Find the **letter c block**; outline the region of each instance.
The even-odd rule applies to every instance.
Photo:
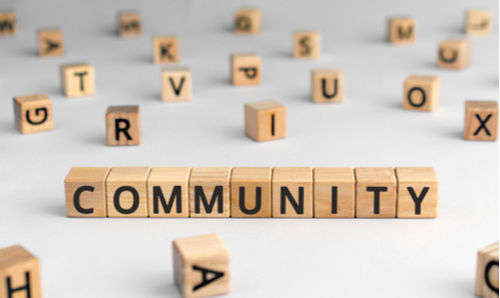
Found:
[[[0,297],[4,298],[20,298],[24,297],[37,298],[41,298],[42,295],[39,260],[20,245],[17,245],[0,249]]]
[[[478,251],[477,258],[476,280],[475,287],[475,295],[480,297],[487,298],[499,298],[499,244],[500,243],[496,242]]]
[[[108,167],[73,167],[68,174],[65,179],[66,211],[68,217],[107,217],[106,202],[106,192],[105,183],[110,170]]]

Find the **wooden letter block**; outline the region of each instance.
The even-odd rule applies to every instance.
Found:
[[[107,201],[108,217],[148,217],[147,194],[147,182],[150,171],[150,167],[113,167],[110,171],[106,181]]]
[[[314,217],[321,218],[354,218],[355,214],[355,180],[352,168],[314,168]]]
[[[475,289],[475,295],[480,297],[487,298],[495,298],[499,297],[499,244],[500,243],[496,242],[478,251],[477,258],[476,280]]]
[[[189,187],[188,183],[190,172],[190,168],[186,167],[160,167],[158,168],[152,168],[149,177],[147,184],[148,190],[148,201],[149,217],[189,217]]]
[[[293,54],[295,58],[319,58],[320,54],[320,31],[296,31],[294,35],[294,50]]]
[[[433,167],[398,167],[396,170],[396,175],[398,183],[397,216],[399,218],[436,218],[438,214],[439,181]]]
[[[264,101],[259,101],[245,104],[245,131],[246,135],[259,142],[284,138],[286,137],[286,107],[272,100],[268,100]]]
[[[337,69],[313,69],[312,72],[312,98],[314,102],[319,103],[342,102],[344,98],[344,78],[342,73]]]
[[[139,13],[135,12],[125,12],[119,14],[119,35],[122,37],[129,37],[140,36],[142,33],[142,26],[141,17]]]
[[[490,11],[486,10],[468,10],[466,17],[466,26],[465,30],[468,35],[485,36],[490,35],[492,26],[491,23],[491,15]]]
[[[390,18],[388,21],[388,41],[393,44],[409,44],[415,42],[416,30],[416,24],[414,19],[408,18]]]
[[[230,292],[230,258],[228,249],[216,234],[205,235],[173,240],[174,280],[183,296],[187,298],[194,297],[205,297],[226,294]]]
[[[242,9],[237,11],[235,15],[235,20],[234,27],[236,33],[249,34],[255,34],[259,32],[261,28],[261,10],[256,8],[251,9]]]
[[[39,55],[43,57],[46,56],[58,56],[64,54],[63,34],[61,30],[57,29],[50,30],[42,30],[38,31],[38,35]]]
[[[25,134],[44,131],[49,131],[53,129],[52,104],[50,99],[41,94],[37,94],[33,95],[23,96],[13,98],[14,107],[15,121],[16,128],[22,133]]]
[[[162,70],[162,100],[165,101],[175,102],[176,101],[191,101],[192,97],[192,84],[191,71],[187,68],[176,68],[174,69],[171,68]]]
[[[272,184],[272,215],[276,218],[294,217],[313,218],[313,178],[312,169],[308,167],[277,167],[273,169]]]
[[[231,217],[258,217],[267,218],[271,217],[271,178],[272,170],[268,167],[236,167],[232,169],[231,180]]]
[[[41,298],[42,296],[40,269],[39,260],[20,245],[17,245],[0,249],[0,297],[5,298]]]
[[[66,177],[65,182],[66,208],[66,213],[68,217],[107,217],[106,198],[106,188],[105,183],[110,170],[108,167],[73,167]]]
[[[230,217],[230,179],[231,169],[227,167],[201,167],[201,168],[192,168],[189,184],[190,192],[190,217]]]
[[[261,80],[261,62],[260,57],[254,54],[237,54],[232,56],[232,81],[233,85],[256,85],[260,84]]]
[[[404,82],[403,107],[405,109],[411,110],[428,111],[433,111],[437,106],[439,102],[439,86],[440,82],[439,77],[431,76],[426,76],[412,75]]]
[[[95,93],[95,78],[94,67],[84,63],[79,64],[70,64],[61,66],[61,71],[62,85],[63,93],[68,97],[75,97],[85,95],[90,95]]]
[[[4,12],[0,11],[0,36],[11,36],[16,34],[17,32],[17,26],[15,14],[12,12]]]
[[[140,121],[139,106],[111,106],[107,108],[106,117],[106,138],[108,146],[137,145],[140,145]]]
[[[447,40],[439,43],[438,56],[438,67],[446,68],[451,69],[462,69],[468,66],[470,61],[470,45],[469,41],[451,40]]]
[[[394,218],[396,215],[396,191],[397,191],[395,174],[393,168],[355,168],[356,185],[356,217],[365,218]]]
[[[156,36],[153,40],[154,59],[154,63],[158,64],[178,62],[180,59],[179,40],[177,36]]]
[[[499,113],[497,101],[466,101],[465,106],[465,119],[464,138],[467,140],[496,141],[498,136],[498,115]]]

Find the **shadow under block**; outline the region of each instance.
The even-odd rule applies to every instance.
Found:
[[[95,76],[94,67],[89,65],[85,63],[81,63],[77,64],[69,64],[61,66],[61,74],[62,90],[64,94],[68,97],[78,97],[78,96],[95,94]]]
[[[296,31],[294,35],[294,45],[293,56],[296,58],[311,58],[309,59],[319,58],[320,54],[320,31]]]
[[[439,43],[438,50],[438,67],[452,69],[462,69],[468,66],[470,62],[470,45],[469,41],[461,40],[447,40]]]
[[[4,11],[0,11],[0,36],[11,36],[16,34],[17,32],[17,26],[15,14],[12,12]]]
[[[192,168],[189,184],[190,212],[190,217],[230,217],[230,184],[231,168],[227,167],[200,167],[198,168]]]
[[[466,101],[465,106],[465,116],[464,139],[469,140],[496,141],[498,136],[498,113],[499,113],[497,101]]]
[[[499,297],[499,244],[500,243],[496,242],[478,251],[477,256],[476,278],[475,287],[475,295],[480,297],[487,298],[495,298]]]
[[[271,217],[271,183],[272,169],[269,167],[236,167],[232,169],[231,178],[231,217],[254,217],[267,218]]]
[[[150,171],[150,167],[112,167],[106,180],[107,203],[108,217],[148,217],[147,194],[147,182]]]
[[[120,37],[129,37],[138,36],[142,35],[142,23],[140,14],[136,12],[125,12],[119,14],[119,33]]]
[[[439,182],[436,173],[432,167],[398,167],[395,169],[398,184],[397,215],[398,218],[437,218],[438,214],[439,188]]]
[[[156,168],[152,168],[147,182],[148,196],[148,205],[149,217],[189,217],[189,185],[190,167],[158,167]]]
[[[16,245],[0,249],[0,297],[4,298],[42,298],[42,293],[39,260],[20,245]]]
[[[492,29],[491,20],[491,12],[487,10],[468,10],[466,16],[466,26],[465,30],[468,35],[482,36],[486,36],[491,35],[491,27]]]
[[[230,292],[230,258],[229,251],[224,244],[216,234],[210,234],[208,235],[196,236],[187,238],[175,239],[173,242],[173,251],[174,279],[183,297],[205,297],[225,294]]]
[[[49,30],[38,30],[38,39],[39,55],[43,57],[54,56],[58,56],[63,54],[64,52],[63,34],[61,30],[57,29],[53,29]]]
[[[314,217],[321,218],[355,218],[355,182],[353,170],[352,168],[315,168],[313,173],[314,179]]]
[[[171,68],[162,70],[162,100],[165,101],[175,102],[176,101],[191,101],[192,97],[192,79],[191,72],[189,68],[176,68],[174,69]]]
[[[178,62],[180,59],[180,53],[179,40],[177,36],[156,36],[153,40],[153,51],[154,63],[158,64]]]
[[[392,168],[355,168],[356,186],[356,217],[363,218],[394,218],[396,215],[396,202],[397,196],[396,177]]]
[[[272,215],[276,218],[281,218],[285,217],[290,218],[296,218],[300,217],[305,218],[313,218],[313,176],[312,169],[308,167],[277,167],[273,169],[272,184]]]
[[[106,138],[108,146],[140,145],[140,110],[139,106],[111,106],[107,108],[106,117]]]
[[[285,138],[287,134],[286,129],[286,107],[273,100],[262,101],[254,102],[245,104],[245,132],[247,136],[258,142],[266,141]]]
[[[13,102],[14,106],[15,124],[17,129],[24,134],[53,130],[53,125],[52,104],[50,99],[41,94],[37,94],[25,96],[14,97]]]
[[[388,29],[388,41],[393,44],[407,44],[414,43],[416,38],[416,24],[414,19],[410,18],[390,18],[387,23]]]
[[[312,77],[312,96],[313,102],[319,103],[340,102],[344,101],[344,79],[343,75],[339,70],[335,69],[315,69],[311,71]]]
[[[111,169],[107,167],[73,167],[65,178],[66,211],[67,217],[107,217],[106,196],[106,180]]]
[[[236,12],[234,18],[234,29],[236,33],[247,34],[254,34],[258,33],[261,29],[262,15],[261,10],[256,8],[251,9],[241,9]]]
[[[434,76],[430,76],[410,75],[404,83],[403,106],[404,109],[412,110],[427,111],[432,111],[438,106],[439,100],[439,88],[440,82],[439,77]]]
[[[256,85],[260,84],[261,80],[261,61],[260,57],[254,54],[236,54],[232,56],[231,60],[232,68],[232,81],[233,85]]]

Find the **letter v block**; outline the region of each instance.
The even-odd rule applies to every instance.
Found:
[[[41,298],[42,296],[40,269],[39,260],[20,245],[0,249],[0,297],[4,298]]]
[[[498,113],[499,113],[497,101],[466,101],[465,106],[465,119],[464,138],[467,140],[496,141],[498,136]]]
[[[469,41],[461,40],[446,40],[438,44],[438,67],[452,69],[462,69],[468,66],[470,61],[470,45]]]
[[[50,99],[41,94],[16,97],[12,100],[14,104],[15,124],[19,131],[24,134],[45,131],[49,131],[53,129],[52,103]]]
[[[356,186],[356,217],[363,218],[394,218],[396,215],[396,201],[397,191],[395,174],[393,168],[355,168]]]
[[[60,67],[61,72],[62,90],[64,94],[68,97],[76,97],[84,95],[90,95],[95,93],[95,80],[94,67],[89,65],[85,63],[80,63],[76,64],[72,64],[64,65]]]
[[[403,106],[404,109],[412,110],[425,111],[432,111],[438,106],[439,100],[439,86],[440,82],[439,77],[429,76],[411,75],[404,83]]]
[[[230,217],[230,177],[231,169],[227,167],[201,167],[192,169],[189,183],[190,195],[190,217]]]
[[[416,24],[414,19],[408,18],[390,18],[388,21],[388,41],[393,44],[409,44],[415,42],[416,30]]]
[[[105,183],[110,170],[108,167],[73,167],[65,178],[66,211],[67,217],[107,217],[106,198],[106,190]]]
[[[237,54],[232,56],[232,81],[233,85],[256,85],[260,84],[261,80],[261,62],[260,57],[254,54]]]
[[[285,138],[287,133],[286,128],[286,107],[273,100],[268,100],[264,101],[259,101],[245,104],[245,132],[247,136],[258,142],[278,139]]]
[[[183,297],[203,297],[227,294],[230,290],[230,258],[228,249],[216,234],[205,235],[186,238],[176,239],[173,242],[174,279]]]
[[[278,218],[294,217],[313,218],[313,176],[312,169],[308,167],[277,167],[273,169],[272,184],[272,213],[273,217]]]
[[[335,69],[313,69],[312,72],[312,98],[314,102],[319,103],[342,102],[344,98],[344,79],[343,75],[339,70]]]
[[[189,217],[189,187],[188,183],[190,172],[190,168],[186,167],[160,167],[158,168],[152,168],[148,180],[148,203],[149,217]]]
[[[397,218],[436,218],[438,214],[439,182],[436,173],[432,167],[398,167],[396,170],[396,175],[398,183],[397,214]]]
[[[475,290],[475,295],[479,297],[488,298],[499,298],[499,244],[500,243],[496,242],[478,251],[477,256],[477,260]]]
[[[180,101],[190,101],[192,98],[192,84],[191,71],[187,68],[176,68],[174,69],[170,68],[162,70],[162,100],[171,102]]]
[[[140,121],[139,106],[111,106],[107,108],[106,117],[106,140],[108,146],[135,145],[140,145]]]
[[[147,198],[147,182],[150,171],[150,167],[113,167],[110,172],[106,181],[107,203],[108,217],[148,217]]]
[[[256,217],[267,218],[271,217],[271,178],[272,170],[268,167],[236,167],[232,169],[231,178],[231,217]]]

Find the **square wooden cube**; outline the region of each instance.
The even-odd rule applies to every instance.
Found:
[[[468,66],[470,62],[470,45],[469,41],[463,40],[446,40],[440,43],[439,42],[438,55],[438,67],[446,68],[451,69],[462,69]]]
[[[84,95],[90,95],[95,94],[95,76],[94,67],[86,63],[79,63],[75,64],[69,64],[61,66],[61,73],[62,89],[64,94],[68,97],[76,97]]]
[[[471,100],[465,102],[465,117],[464,138],[467,140],[496,141],[498,136],[498,113],[499,113],[497,101],[483,101]]]
[[[107,167],[73,167],[65,178],[66,211],[67,217],[107,217],[106,196],[106,180],[111,169]]]
[[[276,218],[293,218],[297,217],[306,218],[313,218],[313,176],[312,169],[308,167],[277,167],[273,169],[272,184],[272,215]]]
[[[226,294],[230,292],[230,258],[229,251],[224,244],[216,234],[204,235],[178,239],[173,240],[174,279],[183,297],[205,297]]]
[[[17,32],[17,24],[15,15],[13,12],[5,11],[0,11],[0,36],[11,36],[16,34]]]
[[[44,95],[40,94],[32,95],[13,97],[15,125],[20,132],[24,134],[53,130],[54,124],[53,125],[52,105],[51,100]]]
[[[140,145],[140,110],[139,106],[111,106],[107,108],[106,117],[106,138],[108,146]]]
[[[354,218],[355,214],[355,182],[353,170],[352,168],[315,168],[313,174],[314,172],[314,217],[321,218]]]
[[[187,167],[158,167],[156,168],[152,168],[147,182],[148,192],[148,203],[149,217],[189,217],[189,185],[188,183],[191,169]]]
[[[110,171],[106,183],[107,203],[108,217],[148,217],[147,194],[147,182],[150,171],[150,167],[113,167]]]
[[[499,285],[499,244],[500,243],[496,242],[478,251],[477,256],[476,278],[475,287],[475,295],[479,297],[488,298],[496,298],[500,295],[498,293]]]
[[[436,173],[432,167],[398,167],[396,170],[396,174],[398,186],[397,209],[397,218],[436,218],[438,214],[439,188],[439,182]]]
[[[271,217],[271,181],[272,169],[268,167],[236,167],[232,169],[231,180],[231,217],[256,217],[267,218]]]
[[[38,30],[38,37],[39,55],[43,57],[52,56],[58,56],[63,54],[64,52],[63,34],[61,30],[57,29],[48,29],[44,30]]]
[[[153,51],[154,63],[158,64],[167,63],[172,63],[180,61],[180,53],[179,40],[177,36],[156,36],[153,40]]]
[[[142,23],[140,14],[137,12],[124,12],[119,14],[119,35],[122,37],[131,37],[138,36],[142,35]]]
[[[190,217],[230,217],[230,180],[231,168],[225,167],[201,167],[197,168],[192,168],[189,184],[190,192]]]
[[[439,88],[440,82],[439,77],[432,76],[411,75],[404,83],[403,106],[404,109],[412,110],[427,111],[432,111],[438,106],[439,100]]]
[[[16,245],[0,249],[0,297],[11,298],[42,298],[42,292],[40,272],[40,266],[38,258],[19,245]]]
[[[261,80],[261,61],[260,57],[254,54],[236,54],[232,56],[231,62],[232,66],[232,81],[233,85],[256,85],[260,84]]]
[[[344,99],[344,78],[342,73],[337,69],[315,69],[311,71],[312,75],[312,97],[313,101],[317,103],[321,103],[342,102]]]
[[[387,23],[388,27],[388,41],[393,44],[409,44],[415,42],[416,34],[416,24],[414,19],[406,17],[400,17],[396,18],[390,18]]]
[[[355,168],[356,186],[356,217],[363,218],[394,218],[396,215],[396,199],[397,193],[396,177],[392,168]]]
[[[261,29],[261,21],[262,23],[261,16],[261,10],[257,8],[249,8],[243,9],[238,10],[235,14],[234,21],[234,28],[236,33],[249,34],[254,34],[258,33]]]
[[[175,102],[176,101],[191,101],[192,97],[192,79],[191,72],[189,68],[170,68],[162,70],[162,100],[165,101]]]
[[[492,26],[491,21],[491,12],[487,10],[477,10],[468,10],[466,16],[466,26],[465,30],[468,35],[485,36],[491,35]]]
[[[273,100],[266,100],[264,101],[253,102],[245,104],[245,131],[246,135],[258,142],[285,138],[287,133],[286,130],[286,107]]]
[[[305,58],[312,59],[319,58],[321,49],[320,44],[320,31],[296,31],[294,34],[294,47],[293,56],[296,58]]]

